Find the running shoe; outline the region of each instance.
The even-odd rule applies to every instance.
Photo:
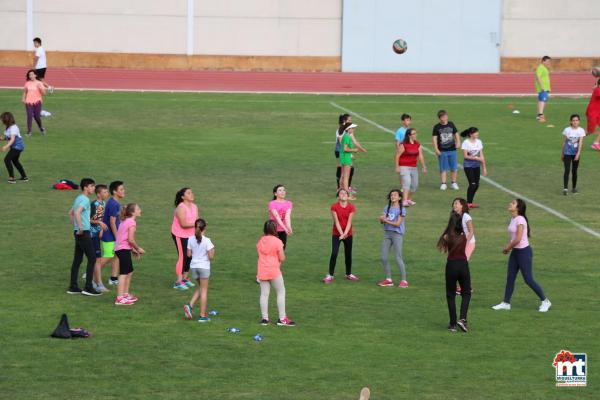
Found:
[[[451,183],[451,188],[454,190],[459,190],[459,187],[456,182],[452,182],[454,183]]]
[[[447,327],[448,331],[453,332],[457,332],[458,328],[457,330],[457,325],[455,324],[449,324],[448,329]]]
[[[190,287],[194,287],[196,286],[191,280],[187,279],[183,279],[182,281],[186,286]]]
[[[479,205],[475,203],[469,203],[467,204],[469,209],[474,209],[479,208]]]
[[[8,181],[9,184],[16,184],[16,180],[13,178],[9,178]]]
[[[133,302],[135,302],[139,300],[139,298],[130,294],[126,293],[125,292],[124,297]]]
[[[440,190],[444,191],[447,190],[447,185],[446,183],[442,183],[440,186]]]
[[[408,286],[409,286],[407,281],[405,280],[401,280],[401,281],[398,286],[400,288],[408,288]]]
[[[417,203],[410,199],[406,201],[408,202],[408,204],[412,206],[412,205],[416,205]]]
[[[95,289],[99,292],[105,293],[111,291],[105,287],[102,283],[99,284],[97,284]]]
[[[402,204],[403,207],[410,207],[411,204],[407,201],[403,201]]]
[[[45,129],[41,129],[41,134],[43,137],[46,133],[46,129],[44,128]]]
[[[173,289],[182,290],[188,290],[188,286],[182,281],[180,282],[175,282],[173,286]]]
[[[199,324],[200,323],[210,322],[212,320],[209,317],[205,316],[201,316],[198,320]]]
[[[591,146],[592,149],[598,151],[600,151],[600,143],[593,143]]]
[[[578,190],[575,188],[573,188],[572,191],[573,194],[578,194]]]
[[[564,188],[562,192],[564,196],[567,196],[568,194],[568,189],[566,188]]]
[[[354,187],[350,186],[348,189],[349,192],[353,194],[356,194],[357,192],[357,191]]]
[[[511,308],[511,304],[504,302],[502,302],[492,307],[492,309],[497,310],[510,310]]]
[[[108,280],[109,285],[113,285],[114,286],[118,285],[118,279],[115,279],[109,278],[109,282]]]
[[[334,279],[335,278],[331,275],[326,275],[324,279],[323,277],[323,283],[328,284],[330,284]]]
[[[457,285],[457,286],[455,291],[456,295],[461,295],[462,290],[460,286],[461,285]]]
[[[80,288],[76,287],[69,287],[67,291],[68,294],[81,294],[82,290]]]
[[[118,306],[129,306],[134,304],[134,302],[130,300],[123,296],[119,296],[115,299],[115,303],[114,304]]]
[[[468,332],[468,325],[466,320],[464,319],[459,319],[457,323],[458,327],[464,332]]]
[[[193,317],[193,309],[191,305],[187,304],[183,306],[185,317],[185,318],[189,320],[191,320]]]
[[[394,285],[392,280],[390,279],[385,279],[378,282],[377,285],[381,287],[390,287]]]
[[[287,316],[286,316],[281,319],[278,319],[277,324],[279,326],[292,326],[292,327],[296,325],[296,323],[288,318]]]
[[[24,182],[28,182],[29,180],[29,178],[27,177],[21,177],[19,180],[19,181]]]
[[[264,326],[266,326],[270,324],[270,320],[267,318],[262,318],[260,324]]]
[[[551,306],[551,302],[546,297],[546,299],[542,301],[539,308],[539,312],[547,312]]]
[[[358,281],[359,279],[358,277],[353,274],[350,274],[345,276],[346,279],[352,281]]]
[[[87,288],[83,290],[80,292],[84,295],[89,296],[98,296],[102,294],[103,293],[99,292],[92,288]]]

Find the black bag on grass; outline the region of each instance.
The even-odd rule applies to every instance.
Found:
[[[61,338],[65,339],[67,338],[71,338],[72,336],[69,326],[68,319],[66,314],[62,314],[60,321],[57,326],[53,333],[52,332],[51,337],[57,338]]]

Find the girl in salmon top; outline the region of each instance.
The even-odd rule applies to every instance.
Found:
[[[177,249],[178,257],[176,264],[176,271],[177,279],[173,286],[173,289],[186,290],[190,287],[196,286],[188,278],[191,259],[187,254],[188,238],[195,235],[195,222],[198,218],[198,209],[194,201],[194,196],[191,188],[186,187],[181,189],[176,193],[175,200],[175,208],[171,230],[173,240]]]
[[[285,258],[283,243],[277,236],[276,223],[269,219],[264,225],[263,230],[264,234],[258,242],[256,247],[258,255],[257,272],[257,278],[259,281],[261,290],[260,301],[260,307],[262,316],[261,325],[268,325],[270,322],[268,314],[268,303],[271,285],[277,293],[277,303],[279,314],[277,325],[282,326],[295,326],[295,322],[289,319],[286,314],[285,305],[285,287],[280,267]]]
[[[42,96],[45,94],[46,90],[42,82],[38,80],[35,70],[29,70],[26,75],[26,83],[25,83],[22,97],[22,101],[26,108],[27,120],[27,135],[30,136],[32,128],[32,121],[34,118],[42,134],[45,134],[45,130],[43,127],[41,119],[42,103]]]

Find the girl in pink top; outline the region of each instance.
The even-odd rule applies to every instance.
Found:
[[[146,251],[138,245],[135,239],[136,225],[136,218],[141,216],[141,208],[135,203],[130,203],[121,208],[120,218],[121,222],[117,231],[115,247],[115,254],[119,260],[119,278],[117,298],[115,300],[115,305],[132,305],[139,299],[129,293],[131,278],[134,271],[132,261],[132,252],[139,258]]]
[[[277,236],[276,223],[271,220],[264,223],[263,230],[264,234],[258,242],[256,247],[258,255],[257,272],[257,277],[259,281],[261,290],[260,301],[260,307],[262,316],[261,325],[267,325],[270,323],[268,315],[268,303],[270,291],[272,285],[277,294],[277,302],[279,314],[277,325],[282,326],[295,326],[295,323],[287,317],[285,309],[285,288],[283,279],[280,268],[281,263],[285,260],[285,255],[282,241]]]
[[[286,248],[287,240],[287,236],[293,234],[291,219],[291,216],[293,205],[291,201],[285,200],[286,192],[284,185],[276,185],[273,189],[273,199],[269,204],[269,216],[276,224],[277,236],[283,243],[284,250]]]
[[[191,259],[187,254],[187,242],[189,237],[195,235],[195,222],[198,218],[198,209],[194,201],[194,196],[191,188],[181,188],[176,194],[175,199],[175,208],[171,230],[173,240],[177,249],[178,257],[176,264],[176,271],[177,279],[173,286],[173,289],[186,290],[190,287],[196,286],[188,278]]]
[[[532,266],[532,250],[529,245],[530,229],[526,213],[526,205],[524,201],[520,199],[515,199],[509,205],[508,210],[511,214],[511,220],[508,229],[511,238],[509,243],[503,249],[503,253],[507,254],[510,252],[506,285],[504,297],[502,302],[492,307],[495,310],[510,310],[511,306],[510,302],[513,293],[515,280],[517,275],[520,270],[527,285],[537,294],[541,301],[539,308],[539,312],[546,312],[550,308],[551,303],[533,277]]]
[[[26,108],[27,118],[27,135],[30,136],[32,128],[32,121],[34,118],[42,134],[45,134],[45,130],[42,125],[41,117],[42,105],[42,97],[45,93],[45,88],[42,82],[37,80],[37,76],[35,70],[29,70],[26,75],[26,83],[25,83],[22,97],[22,101]]]

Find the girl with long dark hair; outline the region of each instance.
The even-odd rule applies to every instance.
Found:
[[[286,195],[286,189],[284,185],[278,184],[273,189],[273,198],[268,207],[270,219],[276,223],[277,229],[277,235],[283,243],[285,249],[287,242],[287,237],[293,234],[291,219],[291,215],[293,206],[292,202],[285,199]]]
[[[379,218],[379,222],[383,225],[384,233],[384,238],[381,250],[381,258],[384,269],[385,279],[378,282],[378,286],[385,287],[394,286],[389,260],[389,252],[392,247],[394,248],[395,258],[401,276],[399,284],[399,288],[407,288],[408,284],[406,277],[406,269],[402,255],[403,237],[405,230],[405,222],[406,210],[402,206],[402,192],[398,189],[392,189],[388,195],[388,205],[384,208],[383,213]]]
[[[404,139],[402,144],[397,145],[396,160],[396,171],[400,176],[401,183],[404,195],[403,205],[406,207],[417,204],[412,199],[412,194],[417,190],[418,182],[417,157],[421,163],[422,173],[426,174],[427,171],[421,145],[417,139],[417,131],[413,128],[408,128],[405,133]]]
[[[25,182],[29,180],[23,167],[19,160],[21,153],[25,149],[24,142],[14,118],[13,114],[9,112],[3,112],[0,118],[5,127],[4,138],[8,143],[2,147],[2,151],[6,151],[9,153],[4,157],[4,162],[8,172],[8,183],[12,184],[16,183],[13,166],[17,169],[21,176],[20,181]]]
[[[191,188],[185,187],[176,192],[174,204],[175,208],[171,230],[172,237],[176,247],[178,255],[176,266],[176,271],[177,279],[173,286],[173,289],[186,290],[190,287],[196,286],[188,278],[191,259],[187,254],[187,242],[189,237],[195,235],[195,222],[198,218],[198,209],[194,201],[194,195]]]
[[[450,320],[448,330],[455,333],[459,328],[464,332],[468,332],[467,315],[468,309],[471,297],[471,284],[469,267],[465,251],[467,240],[466,236],[463,231],[462,222],[462,216],[452,211],[449,219],[448,224],[438,241],[437,246],[439,250],[448,254],[447,259],[445,272],[446,296]],[[457,282],[461,285],[462,291],[461,296],[460,319],[457,320],[455,299]]]
[[[533,278],[532,263],[533,253],[528,241],[531,231],[526,213],[526,203],[521,199],[514,199],[509,205],[508,210],[511,215],[511,221],[508,227],[508,231],[510,235],[510,241],[503,249],[503,254],[507,254],[510,252],[504,298],[502,302],[492,307],[495,310],[511,310],[511,299],[514,289],[514,285],[517,275],[520,270],[527,285],[537,294],[541,301],[539,308],[539,312],[547,312],[551,306],[551,302],[545,295],[542,289]]]
[[[25,83],[22,97],[22,101],[26,108],[27,120],[27,135],[30,136],[32,131],[32,121],[34,118],[43,136],[46,132],[43,127],[41,119],[42,101],[43,95],[47,92],[42,82],[38,80],[35,70],[32,69],[27,72],[26,77],[26,83]]]
[[[474,197],[479,187],[480,175],[487,176],[487,166],[483,151],[483,145],[479,137],[479,130],[475,127],[471,127],[461,132],[461,136],[468,139],[463,141],[461,147],[463,151],[464,160],[463,165],[465,174],[468,182],[467,195],[467,203],[469,208],[476,208],[480,207],[474,202]]]
[[[563,142],[561,158],[564,164],[563,185],[563,194],[568,195],[568,189],[569,175],[572,174],[572,193],[577,194],[577,189],[578,169],[581,151],[583,144],[583,139],[586,135],[584,129],[579,126],[580,122],[580,118],[578,114],[574,114],[570,116],[570,126],[565,128],[563,131],[564,140]]]

